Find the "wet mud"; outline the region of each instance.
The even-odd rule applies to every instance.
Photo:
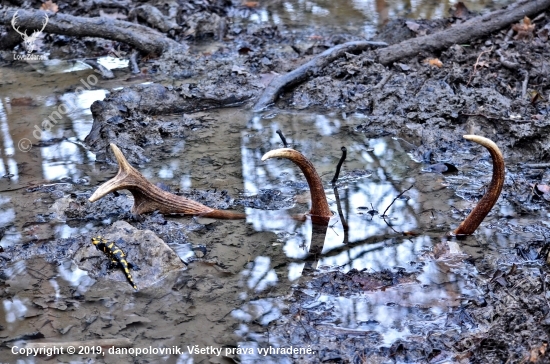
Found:
[[[160,17],[149,17],[146,5],[134,9],[128,16],[161,31],[176,41],[193,41],[190,52],[138,55],[139,75],[116,71],[125,88],[106,80],[107,96],[89,106],[93,122],[79,145],[93,153],[96,169],[85,170],[84,177],[23,186],[5,177],[9,210],[26,210],[25,217],[0,225],[0,285],[5,315],[0,315],[0,358],[10,358],[9,347],[24,342],[74,340],[86,342],[102,338],[129,338],[135,346],[192,344],[226,349],[253,348],[254,354],[200,355],[182,354],[178,360],[221,362],[373,363],[402,362],[547,362],[550,320],[547,259],[550,229],[547,222],[550,198],[550,153],[549,12],[537,16],[534,29],[515,26],[439,52],[423,54],[385,66],[378,63],[372,50],[346,55],[310,74],[306,81],[285,91],[275,104],[257,114],[249,110],[275,75],[289,72],[330,47],[362,38],[356,33],[328,28],[292,30],[274,21],[249,21],[262,12],[247,3],[193,1],[166,5]],[[118,145],[130,163],[160,187],[216,209],[244,211],[247,219],[231,221],[153,214],[131,215],[132,197],[126,190],[108,195],[93,204],[87,200],[96,188],[118,172],[109,144]],[[460,241],[448,236],[483,195],[491,173],[491,160],[486,150],[462,139],[462,134],[478,134],[493,139],[503,151],[508,171],[500,200],[475,235]],[[308,210],[310,198],[306,181],[288,160],[259,161],[264,152],[283,146],[277,131],[283,130],[291,146],[307,154],[321,175],[334,217],[327,228],[313,227],[310,220],[298,221],[292,217]],[[109,41],[52,35],[43,41],[52,58],[89,57],[115,49],[125,59],[132,55],[129,46]],[[431,21],[394,20],[373,39],[391,43],[439,31],[465,19],[456,14],[451,19]],[[108,256],[91,245],[91,238],[100,235],[117,244],[126,254],[137,289],[135,293],[120,267],[113,267]],[[310,347],[312,354],[259,355],[257,348]],[[348,157],[335,189],[330,184],[342,145],[348,148]],[[89,355],[78,359],[110,363],[131,357]],[[105,10],[93,4],[71,12],[75,15],[95,15]],[[65,137],[35,144],[36,149],[58,144]],[[122,13],[127,4],[117,1],[106,8]],[[10,105],[37,107],[22,99]],[[152,355],[142,359],[153,363],[160,358]],[[14,82],[4,83],[14,93]]]

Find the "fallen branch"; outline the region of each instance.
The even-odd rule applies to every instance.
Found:
[[[329,49],[316,56],[308,62],[294,70],[284,75],[274,78],[266,88],[254,107],[254,111],[261,111],[271,104],[275,102],[277,98],[285,88],[288,88],[304,81],[308,78],[317,70],[326,66],[335,60],[345,55],[345,53],[353,53],[360,52],[366,49],[374,47],[384,47],[388,44],[383,42],[361,41],[355,41],[342,44]]]
[[[126,43],[145,53],[152,53],[161,54],[166,51],[172,50],[180,52],[188,49],[187,45],[181,44],[148,27],[124,21],[100,17],[90,18],[74,16],[60,13],[52,14],[50,13],[48,22],[44,30],[45,33],[61,34],[70,36],[85,37],[85,36],[96,37],[118,41]],[[38,11],[18,10],[18,23],[21,29],[25,29],[31,32],[34,30],[42,28],[42,21],[46,12],[42,11]],[[16,10],[9,8],[0,9],[0,24],[11,27],[11,21]],[[0,49],[6,49],[13,47],[13,42],[9,42],[4,38],[0,40]]]
[[[546,10],[550,5],[550,0],[522,0],[504,9],[491,12],[483,16],[471,19],[461,24],[455,25],[448,29],[426,36],[410,39],[377,51],[376,50],[378,62],[384,65],[388,65],[394,62],[407,57],[413,57],[424,51],[432,53],[439,50],[447,48],[455,44],[468,43],[475,39],[488,35],[522,19],[526,16],[532,17]]]
[[[173,29],[180,30],[181,28],[177,23],[169,19],[169,17],[163,15],[163,13],[157,8],[153,6],[148,4],[144,4],[133,9],[129,12],[128,17],[130,21],[138,17],[146,21],[150,25],[158,29],[163,32],[168,32]]]

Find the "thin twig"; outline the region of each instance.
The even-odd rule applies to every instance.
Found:
[[[131,54],[129,59],[129,63],[132,75],[133,74],[139,74],[141,73],[140,69],[138,65],[137,58],[139,54],[140,53],[136,50],[134,50]]]
[[[389,80],[392,76],[393,74],[390,72],[388,72],[382,79],[379,83],[374,86],[373,89],[382,89],[384,86]]]
[[[383,213],[382,216],[386,216],[386,213],[388,210],[393,204],[396,200],[409,190],[414,187],[414,184],[411,185],[411,186],[402,192],[394,198],[394,199],[386,209]]]
[[[470,86],[469,85],[472,79],[476,72],[478,64],[479,64],[480,57],[485,53],[491,52],[493,48],[492,45],[491,48],[489,50],[483,51],[479,54],[474,65],[474,68],[472,73],[471,74],[467,84],[466,85],[466,86]]]
[[[341,206],[341,203],[337,187],[334,184],[333,188],[336,202],[337,206],[337,211],[339,215],[342,225],[344,232],[344,244],[347,244],[348,240],[348,238],[347,233],[349,229],[349,224],[348,226],[347,222],[344,217]]]
[[[524,99],[526,95],[527,91],[527,89],[529,78],[529,72],[527,71],[525,71],[525,76],[524,80],[522,84],[522,99]]]
[[[331,182],[333,186],[334,186],[338,179],[340,172],[341,167],[346,158],[347,154],[347,150],[345,147],[341,147],[342,155],[337,165],[335,174]]]
[[[520,164],[520,168],[540,169],[550,168],[550,163],[538,163],[534,164],[528,163],[523,163],[525,164]]]
[[[88,60],[90,59],[82,61],[86,64],[99,71],[103,79],[111,79],[115,78],[114,73],[109,69],[94,60]]]
[[[280,129],[277,129],[276,133],[279,135],[283,143],[284,147],[284,148],[288,148],[288,144],[284,135]]]

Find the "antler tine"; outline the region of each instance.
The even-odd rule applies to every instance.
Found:
[[[494,142],[487,138],[475,135],[463,135],[465,139],[472,141],[485,147],[490,153],[493,163],[493,173],[491,181],[485,194],[480,200],[476,206],[459,226],[454,230],[453,234],[458,235],[470,235],[474,233],[477,228],[492,209],[498,199],[503,187],[505,179],[505,167],[504,158],[501,151]]]

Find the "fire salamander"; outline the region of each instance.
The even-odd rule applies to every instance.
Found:
[[[114,242],[110,242],[100,236],[92,238],[92,242],[98,250],[101,250],[107,254],[111,259],[113,264],[121,266],[128,280],[133,287],[133,288],[137,290],[137,287],[133,280],[132,276],[129,269],[134,268],[132,264],[127,262],[125,255],[121,249],[117,246],[116,246]]]

